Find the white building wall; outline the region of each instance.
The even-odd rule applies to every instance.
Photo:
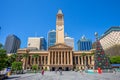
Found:
[[[27,47],[34,47],[38,49],[39,51],[40,49],[40,42],[41,44],[40,39],[39,37],[29,37],[28,39],[28,43]]]
[[[100,40],[101,44],[104,50],[105,49],[106,49],[114,45],[119,44],[120,44],[120,31],[112,31],[112,32],[108,34],[101,39]]]
[[[67,45],[73,47],[74,50],[74,38],[69,37],[65,37],[64,40],[66,44]]]

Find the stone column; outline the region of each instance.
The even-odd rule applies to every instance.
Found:
[[[51,57],[51,63],[53,66],[53,52],[52,50]]]
[[[76,56],[74,56],[75,66],[76,64]]]
[[[80,66],[80,56],[78,54],[78,63]]]
[[[69,66],[69,52],[67,50],[67,63]]]
[[[48,65],[48,54],[46,57],[46,65]]]
[[[56,64],[56,50],[55,52],[55,66]]]
[[[70,52],[71,62],[71,66],[73,63],[73,59],[72,56],[73,58],[72,52],[71,50]]]
[[[91,64],[94,65],[94,56],[91,56],[92,60],[91,58]]]
[[[83,66],[83,55],[81,58],[81,63]]]
[[[55,51],[53,51],[53,64],[55,64]]]
[[[50,56],[50,52],[49,51],[48,58],[48,64],[49,66],[51,62],[49,61],[51,61],[50,58],[51,60]]]
[[[56,66],[58,63],[58,52],[56,50]]]
[[[66,63],[66,52],[64,50],[64,66]]]
[[[88,54],[88,65],[90,65],[90,58]]]
[[[45,56],[46,66],[47,64],[47,56]]]
[[[70,51],[68,52],[69,54],[69,65],[71,65],[71,58]]]
[[[52,51],[52,64],[54,64],[54,51]]]
[[[85,67],[86,65],[86,55],[84,56],[85,60]]]

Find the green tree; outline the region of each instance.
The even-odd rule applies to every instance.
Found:
[[[93,56],[95,53],[94,52],[89,55]]]
[[[7,61],[7,67],[13,66],[12,65],[12,63],[17,60],[15,59],[18,57],[17,53],[15,54],[11,54],[13,55],[8,56]]]
[[[111,66],[109,58],[107,57],[104,51],[100,42],[98,38],[98,34],[96,34],[96,49],[94,58],[95,64],[94,62],[95,68],[96,69],[100,68],[103,69],[111,69]]]
[[[22,70],[22,62],[16,62],[16,61],[12,63],[12,69],[14,72],[15,70],[17,74],[17,70],[18,71]]]
[[[110,58],[110,62],[113,64],[120,64],[120,56],[111,56]]]
[[[83,57],[87,55],[86,53],[82,53],[81,57],[82,55]]]
[[[36,64],[32,65],[32,70],[36,71],[34,72],[36,73],[37,68],[38,70],[38,66],[39,65]]]
[[[6,50],[5,50],[1,48],[0,49],[0,71],[4,69],[4,68],[8,66],[6,64],[7,60],[7,57]]]

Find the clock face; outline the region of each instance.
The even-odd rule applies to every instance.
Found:
[[[62,26],[58,26],[57,28],[60,32],[63,28]]]

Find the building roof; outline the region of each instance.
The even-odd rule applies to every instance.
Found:
[[[51,30],[47,33],[56,32],[56,30],[55,30]]]
[[[38,50],[36,47],[27,47],[25,48],[21,48],[17,50],[31,50],[29,51],[35,50],[33,51]]]
[[[86,40],[86,38],[84,34],[81,38],[81,40]]]
[[[84,34],[78,41],[78,42],[81,41],[92,41],[88,39],[87,39]]]
[[[6,37],[14,37],[19,40],[21,39],[16,36],[17,35],[12,34],[10,34]]]
[[[59,9],[57,14],[63,14],[61,9]]]
[[[40,39],[45,37],[42,36],[40,37],[28,37],[28,39]]]
[[[75,38],[68,37],[63,38],[66,39],[73,39]]]
[[[105,32],[104,33],[100,38],[101,39],[113,31],[120,31],[120,26],[114,26],[110,28]]]

